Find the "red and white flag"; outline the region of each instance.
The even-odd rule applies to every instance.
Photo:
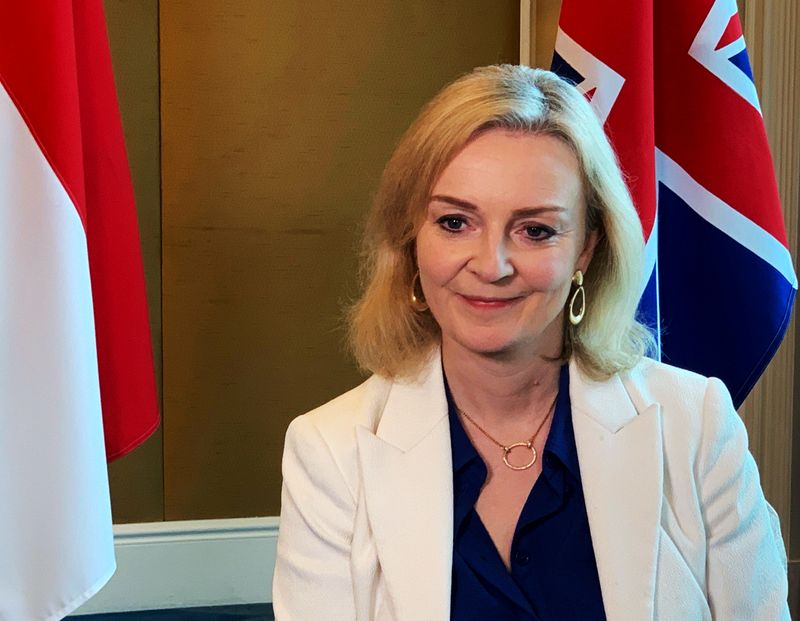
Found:
[[[117,104],[101,0],[25,0],[0,3],[0,618],[4,621],[57,620],[67,615],[98,591],[115,571],[106,462],[139,445],[159,425],[151,346],[134,200]]]

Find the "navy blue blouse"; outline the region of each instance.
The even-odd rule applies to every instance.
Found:
[[[464,431],[448,389],[448,397],[454,484],[454,535],[451,604],[451,621],[493,620],[558,621],[580,620],[585,621],[605,620],[598,575],[585,506],[571,416],[568,367],[564,365],[560,373],[559,391],[550,431],[543,452],[543,470],[533,487],[521,512],[512,541],[510,572],[506,567],[474,507],[487,476],[486,466]]]

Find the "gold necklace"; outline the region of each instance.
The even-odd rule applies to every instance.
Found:
[[[531,438],[527,441],[517,442],[509,445],[505,445],[495,439],[482,427],[465,412],[460,409],[456,406],[456,411],[465,418],[491,441],[503,450],[503,461],[506,466],[513,470],[526,470],[533,466],[537,459],[538,455],[534,445],[535,440],[543,426],[553,413],[558,395],[557,393],[547,413]],[[522,447],[527,448],[532,452],[531,460],[523,466],[514,466],[508,460],[508,456],[513,449]]]

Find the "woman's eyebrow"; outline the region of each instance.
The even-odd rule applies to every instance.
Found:
[[[476,205],[468,201],[450,196],[437,194],[430,197],[431,202],[435,201],[447,203],[468,211],[477,211],[478,209]]]
[[[518,208],[512,211],[511,215],[515,218],[527,217],[539,215],[543,213],[554,212],[561,213],[566,211],[565,207],[558,205],[542,205],[542,206]],[[438,194],[431,196],[430,201],[443,202],[457,207],[467,211],[476,212],[479,210],[476,205],[466,200],[447,195]]]

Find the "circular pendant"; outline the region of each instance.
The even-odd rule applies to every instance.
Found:
[[[535,448],[533,447],[532,442],[528,441],[529,442],[520,442],[507,446],[503,447],[504,454],[502,459],[507,467],[513,470],[526,470],[533,466],[537,459],[537,453]],[[508,459],[510,453],[513,449],[521,447],[526,448],[530,450],[532,455],[530,460],[527,464],[520,466],[515,466],[510,463]]]

